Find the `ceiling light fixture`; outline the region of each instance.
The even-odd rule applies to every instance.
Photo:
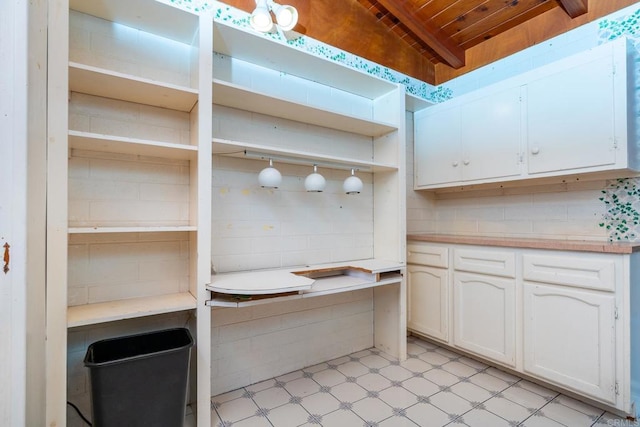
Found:
[[[282,181],[282,175],[277,169],[273,167],[273,161],[270,157],[269,162],[269,167],[265,168],[259,173],[258,180],[261,187],[266,188],[278,188]]]
[[[270,32],[273,27],[273,22],[270,11],[274,14],[278,26],[281,30],[286,31],[292,30],[296,26],[298,19],[298,13],[295,7],[288,5],[281,5],[271,0],[255,0],[256,4],[256,7],[251,15],[250,22],[251,26],[256,30],[262,32]]]
[[[268,5],[267,0],[256,0],[256,7],[252,13],[250,19],[250,23],[253,28],[258,31],[263,32],[270,32],[273,26],[273,22],[270,14]]]
[[[326,180],[321,174],[317,173],[317,164],[313,164],[313,173],[307,176],[304,183],[306,191],[309,192],[322,192],[326,185]]]
[[[343,189],[347,195],[351,195],[358,194],[362,191],[363,187],[363,183],[361,179],[355,175],[355,169],[351,169],[351,176],[345,179],[343,185]]]

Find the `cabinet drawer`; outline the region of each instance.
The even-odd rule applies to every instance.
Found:
[[[523,276],[524,280],[592,289],[611,291],[615,291],[615,260],[598,258],[586,254],[582,256],[557,256],[533,255],[523,255]]]
[[[446,247],[435,246],[424,244],[415,243],[407,245],[407,264],[416,264],[442,268],[448,268],[449,265],[448,260],[448,248]]]
[[[511,252],[495,251],[483,249],[454,249],[454,266],[455,270],[480,273],[489,275],[515,278],[515,254]]]

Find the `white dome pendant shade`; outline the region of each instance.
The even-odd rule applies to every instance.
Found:
[[[351,168],[351,175],[344,181],[343,185],[343,189],[347,195],[352,195],[361,193],[363,187],[363,183],[359,177],[355,176],[355,170]]]
[[[278,188],[282,181],[282,175],[277,169],[273,167],[273,163],[272,159],[269,159],[269,167],[263,169],[259,174],[258,180],[261,187],[266,188]]]
[[[317,173],[317,165],[313,164],[313,173],[307,176],[304,183],[307,192],[322,192],[326,185],[326,180],[321,174]]]

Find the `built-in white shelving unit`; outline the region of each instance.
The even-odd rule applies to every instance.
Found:
[[[204,288],[210,273],[211,104],[211,17],[199,16],[153,0],[50,0],[50,9],[62,11],[50,24],[49,32],[56,33],[49,46],[49,115],[50,119],[49,144],[48,246],[47,341],[47,425],[66,425],[67,378],[82,376],[76,350],[67,349],[67,334],[108,326],[113,331],[135,332],[138,323],[125,323],[131,319],[183,312],[195,339],[190,398],[200,425],[209,425],[209,395],[210,310],[204,304],[210,293]],[[207,409],[196,411],[195,403]]]
[[[372,192],[344,202],[372,207],[371,258],[364,261],[377,265],[392,265],[395,273],[386,277],[368,277],[338,273],[313,279],[311,284],[299,283],[299,277],[286,276],[276,264],[273,268],[230,272],[217,270],[209,287],[213,294],[208,304],[215,308],[238,309],[285,301],[292,303],[314,297],[372,288],[373,345],[402,359],[406,354],[405,285],[404,281],[406,220],[405,125],[405,91],[403,86],[309,53],[250,30],[216,22],[213,30],[214,61],[212,86],[215,118],[216,110],[225,116],[216,123],[214,119],[213,156],[267,160],[271,157],[280,164],[317,166],[324,169],[357,169],[371,174]],[[232,223],[223,237],[212,236],[214,266],[224,238],[234,237]],[[303,204],[307,193],[293,191],[279,197],[292,201],[296,196]],[[227,273],[234,277],[234,288],[225,290]],[[255,287],[269,284],[273,274],[275,288],[267,290]],[[296,284],[293,289],[278,287],[290,282]],[[268,121],[274,122],[272,127],[257,128]],[[355,256],[345,264],[362,260]],[[231,365],[232,372],[244,368]],[[262,379],[249,374],[254,382]],[[334,260],[327,259],[320,262],[330,263]],[[275,209],[274,204],[264,208]]]

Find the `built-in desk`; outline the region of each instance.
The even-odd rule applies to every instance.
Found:
[[[367,288],[374,288],[374,343],[375,347],[402,360],[406,359],[406,286],[404,280],[405,266],[400,263],[374,259],[363,260],[271,270],[258,270],[214,275],[207,288],[211,293],[211,298],[206,304],[213,307],[243,307],[352,291]]]

